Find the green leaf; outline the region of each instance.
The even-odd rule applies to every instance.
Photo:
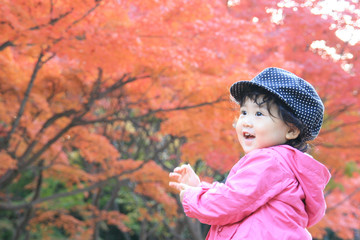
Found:
[[[346,176],[351,177],[353,176],[354,172],[360,172],[360,168],[358,167],[356,162],[352,161],[348,162],[347,162],[345,166],[344,172]]]

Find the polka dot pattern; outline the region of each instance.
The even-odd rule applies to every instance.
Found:
[[[305,141],[313,140],[319,133],[323,120],[324,106],[313,86],[301,78],[288,71],[278,68],[267,68],[256,76],[250,81],[240,81],[233,84],[230,89],[231,95],[237,100],[247,88],[249,86],[257,86],[266,90],[276,95],[288,106],[292,109],[294,113],[307,127],[305,134]]]

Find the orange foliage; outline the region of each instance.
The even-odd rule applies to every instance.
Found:
[[[85,226],[83,222],[69,215],[64,211],[51,211],[47,210],[49,211],[41,212],[37,213],[36,217],[34,217],[30,223],[30,228],[36,229],[37,224],[41,223],[41,227],[43,232],[43,238],[45,239],[49,238],[46,236],[54,230],[50,227],[55,227],[62,228],[73,239],[80,239],[79,237],[84,230],[83,229]]]
[[[0,158],[2,161],[2,163],[0,167],[0,176],[7,172],[9,170],[18,168],[17,167],[17,163],[15,159],[14,159],[10,156],[3,150],[0,153]]]
[[[128,227],[124,225],[124,221],[128,220],[127,219],[127,216],[119,213],[118,211],[107,211],[109,212],[104,212],[103,215],[104,220],[106,220],[109,225],[113,225],[117,227],[119,229],[125,232],[129,231],[129,229]]]
[[[168,172],[161,169],[154,161],[150,161],[143,166],[140,170],[130,176],[131,180],[137,183],[137,185],[134,191],[151,198],[163,204],[164,209],[167,216],[170,217],[176,216],[176,212],[177,208],[174,208],[175,204],[175,200],[167,194],[171,191],[168,185]]]

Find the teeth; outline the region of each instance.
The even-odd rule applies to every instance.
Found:
[[[254,136],[249,133],[244,132],[246,133],[242,134],[245,136],[243,137],[249,138]]]

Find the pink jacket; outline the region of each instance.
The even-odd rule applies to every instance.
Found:
[[[326,167],[308,155],[286,145],[282,145],[253,151],[243,157],[231,170],[225,184],[216,182],[212,184],[204,183],[199,187],[186,190],[184,194],[183,203],[184,210],[187,216],[198,219],[202,223],[212,225],[206,239],[249,239],[254,240],[261,239],[272,240],[287,239],[296,240],[312,239],[306,228],[316,224],[324,215],[326,207],[323,191],[330,178],[330,174]]]

